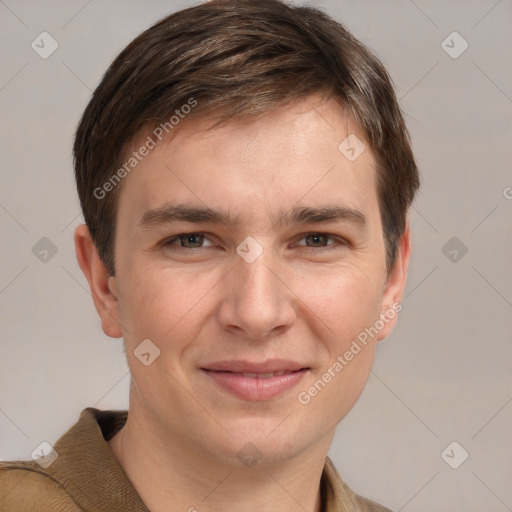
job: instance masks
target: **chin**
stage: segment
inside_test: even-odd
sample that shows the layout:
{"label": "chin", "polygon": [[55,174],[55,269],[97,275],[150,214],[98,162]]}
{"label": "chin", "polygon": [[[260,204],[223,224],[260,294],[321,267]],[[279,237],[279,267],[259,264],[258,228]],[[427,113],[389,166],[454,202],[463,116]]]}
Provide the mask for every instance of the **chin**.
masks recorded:
{"label": "chin", "polygon": [[308,440],[298,434],[310,431],[293,424],[284,426],[283,417],[276,419],[266,419],[258,421],[253,418],[249,421],[237,427],[227,428],[234,437],[225,439],[227,444],[223,453],[225,459],[230,465],[244,466],[257,465],[261,467],[268,467],[288,461],[297,456],[314,443],[314,439]]}

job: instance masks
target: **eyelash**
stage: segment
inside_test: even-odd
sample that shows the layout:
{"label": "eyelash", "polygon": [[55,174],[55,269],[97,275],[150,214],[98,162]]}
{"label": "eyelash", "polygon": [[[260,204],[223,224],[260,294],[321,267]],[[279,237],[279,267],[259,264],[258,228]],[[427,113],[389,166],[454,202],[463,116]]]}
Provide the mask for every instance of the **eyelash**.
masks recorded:
{"label": "eyelash", "polygon": [[[348,245],[344,239],[328,233],[318,232],[308,232],[298,235],[301,237],[297,240],[300,241],[309,236],[316,235],[324,236],[337,242],[323,247],[317,247],[299,246],[308,252],[316,252],[320,250],[324,252],[334,250],[339,246],[344,246]],[[188,252],[201,250],[207,247],[202,247],[188,248],[173,244],[173,242],[183,237],[193,235],[200,235],[209,240],[206,233],[200,232],[189,232],[187,233],[183,233],[176,235],[171,238],[166,240],[163,244],[167,247],[172,246],[172,251]]]}

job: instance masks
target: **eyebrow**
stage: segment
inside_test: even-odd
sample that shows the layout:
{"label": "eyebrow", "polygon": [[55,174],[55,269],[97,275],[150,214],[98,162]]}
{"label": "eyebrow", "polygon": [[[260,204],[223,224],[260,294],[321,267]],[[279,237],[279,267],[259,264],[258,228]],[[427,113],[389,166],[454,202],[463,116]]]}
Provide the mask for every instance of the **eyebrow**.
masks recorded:
{"label": "eyebrow", "polygon": [[[201,207],[179,204],[166,204],[156,208],[146,211],[136,225],[143,229],[154,228],[180,221],[195,223],[223,224],[230,228],[234,228],[240,224],[239,218],[222,209],[212,209],[208,207]],[[310,223],[314,224],[325,223],[346,222],[356,224],[363,228],[367,227],[367,220],[364,214],[358,210],[340,205],[326,205],[318,207],[296,206],[290,211],[281,211],[276,215],[272,217],[273,227],[301,223],[305,224]]]}

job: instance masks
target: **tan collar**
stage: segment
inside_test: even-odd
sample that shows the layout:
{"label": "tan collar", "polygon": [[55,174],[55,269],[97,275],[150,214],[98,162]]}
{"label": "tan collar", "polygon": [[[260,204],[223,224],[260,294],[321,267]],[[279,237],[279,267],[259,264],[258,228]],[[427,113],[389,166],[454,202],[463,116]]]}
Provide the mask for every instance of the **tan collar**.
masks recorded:
{"label": "tan collar", "polygon": [[[59,457],[44,471],[35,461],[9,463],[9,467],[31,469],[45,474],[59,483],[82,509],[92,511],[124,512],[128,510],[132,512],[149,512],[111,450],[107,442],[122,428],[126,421],[128,412],[108,410],[104,411],[93,408],[86,408],[82,412],[77,423],[73,426],[55,443],[54,447]],[[331,460],[327,456],[321,479],[322,512],[384,512],[388,510],[355,495],[343,482]]]}

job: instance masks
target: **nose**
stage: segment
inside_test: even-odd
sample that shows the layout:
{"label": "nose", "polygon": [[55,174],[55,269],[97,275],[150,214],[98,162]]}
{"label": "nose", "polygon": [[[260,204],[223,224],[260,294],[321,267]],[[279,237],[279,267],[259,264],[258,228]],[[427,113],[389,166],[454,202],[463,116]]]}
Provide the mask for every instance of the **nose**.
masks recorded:
{"label": "nose", "polygon": [[285,333],[294,324],[296,317],[296,311],[294,307],[294,294],[284,280],[279,271],[279,262],[275,261],[270,250],[266,250],[254,261],[249,263],[242,258],[237,259],[234,267],[229,274],[217,312],[219,321],[223,329],[251,341],[261,341],[270,339],[276,335]]}

